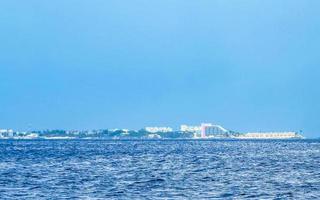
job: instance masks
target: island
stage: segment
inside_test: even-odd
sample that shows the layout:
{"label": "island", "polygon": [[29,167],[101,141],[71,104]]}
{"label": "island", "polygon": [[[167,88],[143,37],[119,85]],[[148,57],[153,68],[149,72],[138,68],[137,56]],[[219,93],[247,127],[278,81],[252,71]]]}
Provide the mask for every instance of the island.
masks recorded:
{"label": "island", "polygon": [[284,131],[262,132],[255,132],[243,133],[226,129],[219,125],[215,125],[210,123],[203,123],[198,126],[181,125],[179,129],[175,130],[170,127],[146,127],[138,130],[122,129],[108,129],[86,130],[44,130],[22,131],[15,131],[11,129],[0,129],[0,139],[300,139],[304,138],[301,133],[293,131]]}

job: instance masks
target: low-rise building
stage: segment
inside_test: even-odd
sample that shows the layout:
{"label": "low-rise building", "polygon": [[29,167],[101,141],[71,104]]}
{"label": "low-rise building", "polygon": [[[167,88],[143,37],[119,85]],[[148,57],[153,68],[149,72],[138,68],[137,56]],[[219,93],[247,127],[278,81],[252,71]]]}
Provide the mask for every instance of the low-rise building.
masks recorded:
{"label": "low-rise building", "polygon": [[162,137],[160,135],[156,134],[148,134],[147,138],[152,139],[159,139]]}
{"label": "low-rise building", "polygon": [[201,132],[201,126],[195,126],[181,125],[180,127],[180,131],[185,132],[193,132],[193,133],[197,132]]}
{"label": "low-rise building", "polygon": [[12,138],[14,135],[14,131],[11,129],[0,129],[0,137],[7,137]]}
{"label": "low-rise building", "polygon": [[297,138],[301,138],[301,137],[298,133],[294,132],[253,132],[251,133],[246,133],[239,136],[238,138],[245,139],[282,139]]}
{"label": "low-rise building", "polygon": [[173,130],[172,128],[168,127],[145,127],[145,130],[148,132],[152,133],[163,132],[163,133],[166,132],[172,132]]}

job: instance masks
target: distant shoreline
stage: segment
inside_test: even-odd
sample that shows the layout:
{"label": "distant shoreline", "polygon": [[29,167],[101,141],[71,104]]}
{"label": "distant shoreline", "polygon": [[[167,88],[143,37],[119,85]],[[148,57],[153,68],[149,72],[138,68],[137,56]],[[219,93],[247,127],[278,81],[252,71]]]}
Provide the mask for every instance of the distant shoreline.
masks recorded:
{"label": "distant shoreline", "polygon": [[77,141],[75,140],[84,141],[290,141],[311,140],[320,140],[320,138],[206,138],[208,139],[200,138],[153,138],[115,138],[117,139],[111,138],[64,138],[60,137],[58,138],[6,138],[0,138],[0,141]]}

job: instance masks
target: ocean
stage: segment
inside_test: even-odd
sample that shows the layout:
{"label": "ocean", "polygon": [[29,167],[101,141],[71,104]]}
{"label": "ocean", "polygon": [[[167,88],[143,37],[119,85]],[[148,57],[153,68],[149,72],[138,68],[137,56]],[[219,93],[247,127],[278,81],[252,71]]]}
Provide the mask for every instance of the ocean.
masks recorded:
{"label": "ocean", "polygon": [[0,140],[0,199],[161,199],[304,199],[320,199],[320,140],[133,140]]}

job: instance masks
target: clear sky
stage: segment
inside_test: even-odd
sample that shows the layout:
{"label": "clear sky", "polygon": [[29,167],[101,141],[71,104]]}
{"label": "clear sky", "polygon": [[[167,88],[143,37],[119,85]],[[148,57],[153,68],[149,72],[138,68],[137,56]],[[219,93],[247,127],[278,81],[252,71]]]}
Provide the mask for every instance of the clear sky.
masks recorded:
{"label": "clear sky", "polygon": [[57,128],[72,129],[115,128],[119,127],[135,129],[155,125],[176,127],[182,123],[195,124],[202,122],[210,122],[220,124],[229,129],[241,131],[268,131],[303,130],[304,135],[311,137],[320,137],[320,11],[320,1],[314,0],[299,1],[285,0],[236,0],[232,1],[202,0],[197,1],[175,0],[144,1],[136,0],[56,0],[52,1],[32,0],[25,1],[5,0],[0,2],[0,128],[27,129],[53,129]]}

